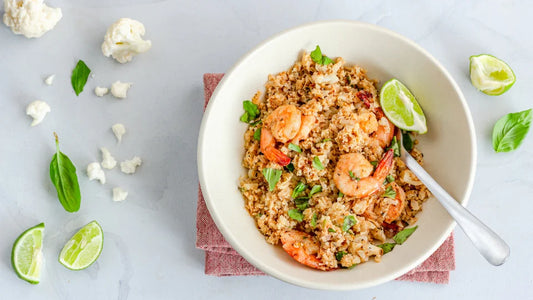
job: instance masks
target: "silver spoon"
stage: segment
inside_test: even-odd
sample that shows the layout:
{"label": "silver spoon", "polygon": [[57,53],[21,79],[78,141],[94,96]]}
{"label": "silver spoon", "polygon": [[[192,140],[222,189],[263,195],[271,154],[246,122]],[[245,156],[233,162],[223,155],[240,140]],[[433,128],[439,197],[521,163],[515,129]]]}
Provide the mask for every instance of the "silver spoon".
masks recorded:
{"label": "silver spoon", "polygon": [[401,131],[397,130],[396,136],[400,151],[400,158],[406,165],[416,176],[431,192],[440,202],[443,206],[459,225],[475,246],[488,262],[496,266],[502,265],[506,260],[510,254],[510,248],[497,234],[473,215],[442,188],[403,147],[403,140]]}

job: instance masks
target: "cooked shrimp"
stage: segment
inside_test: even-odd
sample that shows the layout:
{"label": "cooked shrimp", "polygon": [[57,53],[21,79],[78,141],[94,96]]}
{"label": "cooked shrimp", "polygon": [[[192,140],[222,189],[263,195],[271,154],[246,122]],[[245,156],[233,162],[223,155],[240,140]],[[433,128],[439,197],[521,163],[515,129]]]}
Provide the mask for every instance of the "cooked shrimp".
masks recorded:
{"label": "cooked shrimp", "polygon": [[390,145],[395,133],[395,127],[389,120],[385,115],[381,109],[382,108],[376,108],[375,113],[378,120],[378,126],[376,131],[374,132],[373,137],[377,142],[380,147],[384,148]]}
{"label": "cooked shrimp", "polygon": [[263,127],[261,130],[260,143],[260,148],[263,153],[268,160],[275,162],[282,166],[285,166],[289,164],[291,160],[288,156],[281,151],[274,146],[276,146],[276,142],[271,132],[267,128]]}
{"label": "cooked shrimp", "polygon": [[307,137],[311,131],[314,127],[316,122],[316,118],[312,115],[303,115],[301,119],[301,125],[299,130],[297,134],[291,141],[291,143],[298,144],[300,140],[307,138]]}
{"label": "cooked shrimp", "polygon": [[334,173],[333,180],[339,191],[346,195],[361,198],[371,195],[380,189],[392,165],[393,159],[393,150],[389,149],[384,155],[374,171],[371,163],[362,155],[358,153],[352,153],[341,155],[337,164]]}
{"label": "cooked shrimp", "polygon": [[294,230],[289,230],[291,231],[286,231],[281,234],[281,241],[283,249],[292,257],[297,261],[305,265],[316,269],[325,270],[330,270],[327,266],[317,258],[317,254],[319,250],[319,246],[317,241],[310,235],[306,233],[300,231]]}
{"label": "cooked shrimp", "polygon": [[389,205],[384,221],[387,223],[391,223],[399,218],[403,209],[404,209],[405,203],[405,193],[403,189],[397,184],[395,182],[391,182],[390,185],[395,192],[396,194],[395,199],[394,197],[395,202]]}

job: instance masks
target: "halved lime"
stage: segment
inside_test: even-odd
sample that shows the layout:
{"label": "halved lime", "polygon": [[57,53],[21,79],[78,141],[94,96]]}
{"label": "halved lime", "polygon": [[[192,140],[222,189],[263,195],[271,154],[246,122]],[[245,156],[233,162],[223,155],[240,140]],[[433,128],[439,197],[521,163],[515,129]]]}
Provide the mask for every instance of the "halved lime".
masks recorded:
{"label": "halved lime", "polygon": [[11,258],[12,265],[16,273],[20,278],[33,284],[38,284],[40,280],[40,273],[43,260],[42,249],[44,230],[44,223],[39,224],[26,230],[18,237],[13,246]]}
{"label": "halved lime", "polygon": [[515,75],[511,68],[503,61],[493,56],[486,54],[480,54],[482,55],[470,56],[470,76],[472,84],[479,90],[488,95],[501,95],[511,88],[511,86],[515,83],[516,79]]}
{"label": "halved lime", "polygon": [[414,131],[424,135],[427,131],[426,119],[422,110],[416,99],[406,86],[396,79],[391,79],[384,84],[380,93],[380,102],[383,110],[388,119],[396,126],[407,131]]}
{"label": "halved lime", "polygon": [[81,270],[87,268],[97,260],[103,248],[103,232],[101,227],[96,221],[92,221],[80,229],[66,244],[62,250],[59,257],[59,262],[69,269],[76,270]]}

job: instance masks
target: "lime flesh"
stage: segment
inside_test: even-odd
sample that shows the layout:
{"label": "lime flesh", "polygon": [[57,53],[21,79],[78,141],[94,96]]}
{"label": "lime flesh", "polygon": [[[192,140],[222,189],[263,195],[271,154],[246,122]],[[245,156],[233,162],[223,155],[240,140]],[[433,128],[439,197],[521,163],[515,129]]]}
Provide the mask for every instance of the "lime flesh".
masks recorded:
{"label": "lime flesh", "polygon": [[80,229],[66,244],[62,250],[59,257],[59,262],[69,269],[76,270],[81,270],[87,268],[95,262],[101,253],[103,246],[103,232],[101,227],[96,221],[92,221]]}
{"label": "lime flesh", "polygon": [[503,61],[493,56],[486,54],[480,54],[482,55],[470,56],[470,76],[472,84],[479,90],[488,95],[500,95],[504,93],[512,87],[516,80],[515,75],[511,68]]}
{"label": "lime flesh", "polygon": [[406,86],[396,79],[391,79],[384,84],[380,93],[380,103],[385,114],[392,123],[399,128],[408,131],[413,131],[422,134],[427,132],[426,119],[422,110],[416,99]]}
{"label": "lime flesh", "polygon": [[42,249],[44,230],[44,223],[39,224],[26,230],[18,237],[13,246],[11,258],[13,268],[18,276],[22,279],[34,284],[40,283],[40,273],[43,260]]}

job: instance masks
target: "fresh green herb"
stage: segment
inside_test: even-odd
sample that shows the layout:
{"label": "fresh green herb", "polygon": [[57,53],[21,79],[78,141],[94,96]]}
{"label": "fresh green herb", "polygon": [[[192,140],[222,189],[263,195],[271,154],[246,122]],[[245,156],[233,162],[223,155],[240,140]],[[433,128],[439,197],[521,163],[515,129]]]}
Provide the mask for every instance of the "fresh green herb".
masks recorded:
{"label": "fresh green herb", "polygon": [[311,227],[314,227],[312,228],[316,227],[317,218],[317,214],[315,213],[313,215],[310,223]]}
{"label": "fresh green herb", "polygon": [[289,149],[296,152],[301,153],[302,151],[300,147],[299,146],[292,143],[289,143],[288,148]]}
{"label": "fresh green herb", "polygon": [[357,263],[356,263],[351,266],[346,269],[352,269],[357,266]]}
{"label": "fresh green herb", "polygon": [[352,171],[350,169],[349,174],[349,175],[352,180],[357,180],[355,179],[359,177],[356,177]]}
{"label": "fresh green herb", "polygon": [[332,140],[329,138],[325,138],[325,140],[324,138],[322,142],[325,142],[323,143],[328,142]]}
{"label": "fresh green herb", "polygon": [[391,142],[391,145],[386,150],[393,149],[394,155],[395,157],[399,157],[400,155],[400,148],[398,142],[396,138],[396,136],[394,136]]}
{"label": "fresh green herb", "polygon": [[255,121],[249,124],[252,126],[255,126],[261,124],[262,122],[262,120],[258,120],[256,121]]}
{"label": "fresh green herb", "polygon": [[324,168],[324,167],[321,162],[319,158],[317,157],[319,156],[315,156],[313,159],[313,160],[312,164],[315,169],[319,170],[323,170]]}
{"label": "fresh green herb", "polygon": [[341,198],[345,195],[343,193],[339,191],[338,196],[340,198]]}
{"label": "fresh green herb", "polygon": [[261,213],[257,213],[256,216],[256,218],[260,218],[263,214]]}
{"label": "fresh green herb", "polygon": [[253,137],[254,140],[260,141],[261,133],[261,127],[258,127],[255,131]]}
{"label": "fresh green herb", "polygon": [[372,161],[370,162],[372,166],[376,167],[378,163],[378,161]]}
{"label": "fresh green herb", "polygon": [[340,262],[342,258],[345,254],[348,254],[344,251],[340,251],[335,253],[336,260]]}
{"label": "fresh green herb", "polygon": [[59,150],[58,135],[54,132],[56,147],[56,152],[54,155],[50,164],[50,177],[52,182],[56,188],[59,201],[67,212],[75,212],[79,210],[81,201],[81,197],[80,190],[76,173],[76,168],[69,158]]}
{"label": "fresh green herb", "polygon": [[71,83],[74,90],[77,96],[82,92],[87,81],[89,75],[91,71],[85,63],[81,60],[79,60],[76,66],[73,70],[71,76]]}
{"label": "fresh green herb", "polygon": [[293,163],[289,163],[288,165],[284,167],[284,169],[290,172],[294,171],[295,168],[294,167]]}
{"label": "fresh green herb", "polygon": [[348,215],[350,216],[345,216],[344,219],[342,228],[343,232],[347,232],[351,227],[357,223],[357,221],[353,215]]}
{"label": "fresh green herb", "polygon": [[393,199],[396,198],[396,192],[392,187],[392,186],[388,185],[383,195],[385,197]]}
{"label": "fresh green herb", "polygon": [[244,114],[240,117],[240,121],[247,123],[252,123],[260,114],[260,112],[257,105],[252,102],[248,100],[244,100],[243,103]]}
{"label": "fresh green herb", "polygon": [[408,151],[410,151],[413,149],[414,145],[414,143],[410,135],[407,131],[402,131],[402,136],[403,144],[404,148]]}
{"label": "fresh green herb", "polygon": [[311,190],[308,196],[310,198],[315,194],[321,192],[322,190],[322,189],[321,185],[314,185]]}
{"label": "fresh green herb", "polygon": [[336,232],[335,229],[332,228],[328,228],[328,232],[332,232],[332,233]]}
{"label": "fresh green herb", "polygon": [[269,191],[273,191],[274,190],[276,185],[280,179],[281,177],[282,171],[277,169],[269,168],[265,168],[261,171],[269,185]]}
{"label": "fresh green herb", "polygon": [[396,243],[400,245],[404,243],[410,235],[412,235],[414,232],[418,227],[418,224],[417,226],[405,229],[397,233],[393,238]]}
{"label": "fresh green herb", "polygon": [[327,56],[323,55],[319,46],[317,45],[315,49],[315,50],[310,53],[310,56],[313,61],[318,64],[325,65],[331,64],[333,61],[329,58]]}
{"label": "fresh green herb", "polygon": [[301,222],[303,219],[303,214],[297,209],[292,209],[288,211],[288,213],[289,217],[299,222]]}
{"label": "fresh green herb", "polygon": [[297,198],[299,194],[303,192],[306,188],[307,187],[305,183],[303,182],[299,182],[294,189],[291,195],[291,198]]}
{"label": "fresh green herb", "polygon": [[306,197],[302,197],[294,199],[295,204],[297,208],[301,211],[302,211],[309,207],[308,198]]}
{"label": "fresh green herb", "polygon": [[508,114],[499,119],[494,126],[492,136],[493,147],[496,152],[508,152],[518,148],[527,134],[529,130],[532,117],[532,108],[521,112]]}
{"label": "fresh green herb", "polygon": [[383,243],[385,244],[378,245],[376,245],[382,249],[383,249],[383,254],[384,254],[388,253],[392,251],[396,245],[396,243]]}
{"label": "fresh green herb", "polygon": [[390,174],[386,176],[386,181],[389,183],[393,182],[395,179],[395,177]]}

